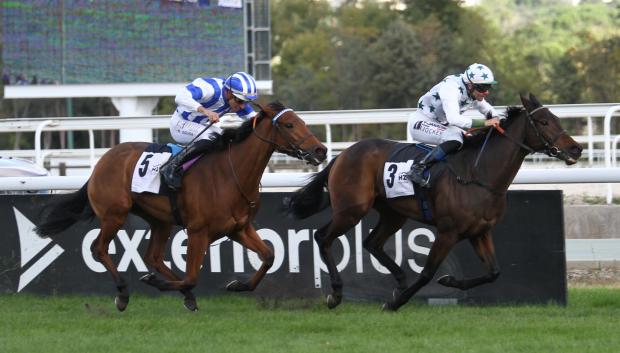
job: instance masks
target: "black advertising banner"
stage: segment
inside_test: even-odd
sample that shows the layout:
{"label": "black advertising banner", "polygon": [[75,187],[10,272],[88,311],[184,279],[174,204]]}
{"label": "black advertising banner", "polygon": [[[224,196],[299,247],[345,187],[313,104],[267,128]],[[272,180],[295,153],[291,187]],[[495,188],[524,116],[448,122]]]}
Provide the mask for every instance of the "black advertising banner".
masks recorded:
{"label": "black advertising banner", "polygon": [[[415,297],[430,301],[468,303],[566,303],[566,273],[562,197],[561,191],[509,191],[508,208],[503,220],[492,231],[501,273],[496,282],[465,291],[441,286],[433,281],[419,292]],[[3,229],[0,250],[0,291],[5,293],[74,294],[115,294],[116,290],[111,277],[91,255],[90,246],[98,234],[98,222],[78,223],[54,240],[39,238],[33,231],[42,203],[49,195],[5,195],[0,206],[0,223]],[[256,295],[281,298],[320,297],[330,292],[330,282],[313,237],[314,231],[329,221],[329,209],[302,221],[288,218],[280,212],[282,200],[287,193],[262,193],[261,198],[262,205],[254,223],[259,234],[275,251],[274,264],[256,291]],[[344,285],[344,299],[388,301],[396,284],[394,278],[362,247],[362,242],[377,221],[377,215],[373,211],[344,236],[334,242],[333,251]],[[260,265],[258,255],[225,238],[210,246],[205,258],[198,285],[194,290],[197,295],[224,294],[226,284],[237,278],[249,278]],[[111,244],[109,252],[129,285],[130,292],[158,295],[159,291],[137,280],[149,271],[141,256],[145,251],[150,234],[147,224],[137,217],[130,216]],[[408,284],[412,283],[421,271],[435,236],[435,228],[409,221],[385,245],[387,252],[407,272]],[[468,241],[458,244],[445,260],[435,277],[450,274],[458,278],[478,277],[486,271]],[[187,235],[183,229],[175,229],[169,241],[165,259],[168,266],[182,276],[185,270]]]}

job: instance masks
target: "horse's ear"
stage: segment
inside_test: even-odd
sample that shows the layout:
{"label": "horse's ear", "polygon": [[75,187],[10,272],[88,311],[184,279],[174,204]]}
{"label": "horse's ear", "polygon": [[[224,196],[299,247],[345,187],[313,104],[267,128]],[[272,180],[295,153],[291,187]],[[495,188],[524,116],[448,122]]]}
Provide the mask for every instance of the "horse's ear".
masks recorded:
{"label": "horse's ear", "polygon": [[[528,112],[533,110],[535,107],[531,101],[527,97],[522,94],[520,94],[520,98],[522,103],[524,107]],[[531,97],[532,97],[531,93],[530,96]]]}
{"label": "horse's ear", "polygon": [[520,99],[522,103],[525,106],[528,102],[529,104],[529,98],[528,100],[527,96],[522,93],[519,93]]}
{"label": "horse's ear", "polygon": [[542,105],[535,96],[531,93],[530,92],[529,97],[531,102],[535,107],[539,107],[542,106]]}

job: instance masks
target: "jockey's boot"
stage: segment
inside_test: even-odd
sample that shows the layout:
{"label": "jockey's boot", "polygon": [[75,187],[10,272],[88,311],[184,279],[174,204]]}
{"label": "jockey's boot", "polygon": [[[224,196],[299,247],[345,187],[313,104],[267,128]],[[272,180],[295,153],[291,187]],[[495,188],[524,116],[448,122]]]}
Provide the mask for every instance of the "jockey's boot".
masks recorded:
{"label": "jockey's boot", "polygon": [[407,176],[412,182],[416,183],[422,187],[429,187],[430,173],[428,177],[424,177],[423,173],[427,168],[435,162],[445,157],[445,153],[440,146],[435,146],[424,158],[417,162],[414,162]]}
{"label": "jockey's boot", "polygon": [[188,146],[169,160],[160,170],[160,172],[166,184],[174,190],[180,190],[182,183],[182,178],[184,173],[183,164],[204,152],[211,141],[207,140],[198,140]]}
{"label": "jockey's boot", "polygon": [[457,140],[449,140],[435,147],[421,160],[413,164],[410,170],[407,174],[407,177],[413,182],[418,184],[423,187],[429,187],[430,175],[425,178],[423,174],[425,170],[437,161],[442,159],[447,155],[459,149],[463,144]]}

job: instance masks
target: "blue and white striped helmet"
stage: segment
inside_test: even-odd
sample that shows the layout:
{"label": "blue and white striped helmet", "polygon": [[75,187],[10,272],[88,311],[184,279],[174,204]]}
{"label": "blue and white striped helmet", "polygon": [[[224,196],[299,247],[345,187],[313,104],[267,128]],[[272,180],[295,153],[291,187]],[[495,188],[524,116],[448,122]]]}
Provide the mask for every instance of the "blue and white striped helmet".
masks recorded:
{"label": "blue and white striped helmet", "polygon": [[255,100],[258,96],[257,92],[257,88],[255,80],[250,74],[243,72],[237,72],[225,79],[224,86],[231,91],[234,96],[242,100],[246,101],[250,101]]}

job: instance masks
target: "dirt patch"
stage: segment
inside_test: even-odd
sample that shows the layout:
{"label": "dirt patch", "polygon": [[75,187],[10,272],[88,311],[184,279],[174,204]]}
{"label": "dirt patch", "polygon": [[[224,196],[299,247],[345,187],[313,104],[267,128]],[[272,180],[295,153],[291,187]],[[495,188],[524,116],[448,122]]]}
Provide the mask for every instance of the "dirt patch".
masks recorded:
{"label": "dirt patch", "polygon": [[569,286],[604,285],[607,286],[616,286],[620,287],[620,269],[613,267],[601,267],[603,268],[587,269],[567,269],[567,280]]}

